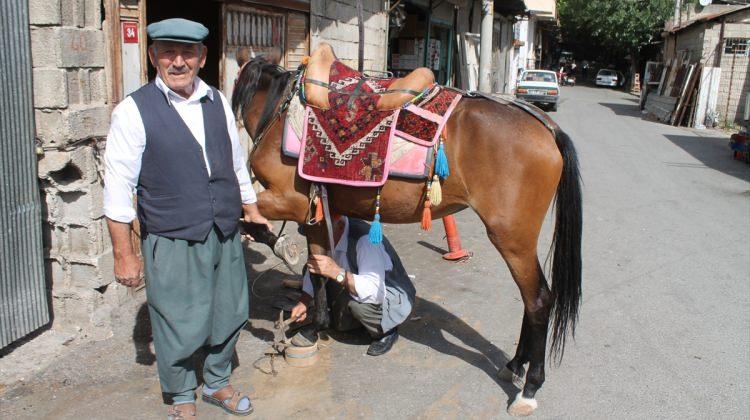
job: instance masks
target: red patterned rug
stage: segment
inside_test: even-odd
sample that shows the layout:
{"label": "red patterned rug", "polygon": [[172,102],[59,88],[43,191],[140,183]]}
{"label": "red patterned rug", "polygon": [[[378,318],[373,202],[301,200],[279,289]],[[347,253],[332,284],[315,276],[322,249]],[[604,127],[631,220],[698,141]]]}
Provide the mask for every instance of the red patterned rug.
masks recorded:
{"label": "red patterned rug", "polygon": [[[375,107],[381,95],[351,95],[332,91],[329,91],[330,110],[324,110],[310,107],[306,108],[302,155],[299,164],[299,172],[306,179],[318,182],[327,182],[358,186],[380,186],[385,182],[388,171],[388,155],[393,122],[397,117],[398,111],[378,111]],[[329,84],[343,92],[354,92],[356,88],[364,92],[375,93],[385,91],[392,80],[364,79],[363,83],[359,73],[336,60],[331,66]]]}
{"label": "red patterned rug", "polygon": [[[410,104],[397,111],[377,111],[376,105],[380,97],[377,93],[385,91],[393,79],[365,79],[363,83],[359,73],[336,60],[331,67],[329,84],[343,92],[353,92],[357,89],[376,94],[365,96],[351,95],[329,91],[330,110],[323,110],[307,106],[304,113],[304,121],[298,171],[302,178],[315,182],[334,183],[355,186],[382,186],[387,179],[392,161],[390,154],[396,138],[403,139],[423,147],[431,147],[436,143],[445,124],[461,97],[459,92],[437,86],[415,104]],[[429,175],[429,166],[425,163],[424,177]],[[433,154],[425,152],[421,155],[427,157]]]}

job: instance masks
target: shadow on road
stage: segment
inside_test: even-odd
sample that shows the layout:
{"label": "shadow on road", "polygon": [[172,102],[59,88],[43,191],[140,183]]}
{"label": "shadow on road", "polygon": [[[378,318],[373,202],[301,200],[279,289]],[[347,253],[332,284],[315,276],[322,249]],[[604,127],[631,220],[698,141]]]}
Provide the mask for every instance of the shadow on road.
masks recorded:
{"label": "shadow on road", "polygon": [[[429,347],[438,352],[455,357],[483,371],[502,388],[509,398],[514,398],[518,390],[514,385],[497,380],[497,373],[509,360],[508,355],[488,340],[481,334],[465,322],[434,302],[418,297],[411,317],[416,321],[407,321],[400,327],[399,331],[404,338]],[[446,336],[451,336],[455,340],[449,341]],[[457,340],[461,345],[452,342]]]}
{"label": "shadow on road", "polygon": [[429,243],[424,241],[418,241],[417,243],[422,246],[433,251],[442,255],[447,253],[449,251],[442,248]]}
{"label": "shadow on road", "polygon": [[731,150],[728,145],[728,138],[722,137],[709,137],[674,135],[664,135],[667,139],[700,161],[708,168],[716,170],[739,179],[750,182],[750,167],[745,163],[733,159]]}
{"label": "shadow on road", "polygon": [[611,103],[600,103],[598,104],[608,108],[613,111],[616,115],[621,116],[628,116],[632,117],[641,118],[641,114],[639,108],[637,100],[633,104]]}

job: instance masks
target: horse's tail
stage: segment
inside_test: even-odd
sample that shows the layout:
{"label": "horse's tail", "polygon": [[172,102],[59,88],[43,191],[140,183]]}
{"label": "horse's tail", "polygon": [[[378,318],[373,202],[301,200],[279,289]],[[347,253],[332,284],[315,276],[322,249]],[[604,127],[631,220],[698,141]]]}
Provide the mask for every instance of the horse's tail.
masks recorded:
{"label": "horse's tail", "polygon": [[553,251],[552,272],[552,283],[553,309],[551,357],[559,362],[562,358],[568,333],[574,338],[582,292],[582,270],[581,255],[582,233],[582,201],[581,182],[576,151],[570,137],[558,127],[555,131],[556,142],[563,159],[563,170],[556,194],[556,219],[552,247]]}

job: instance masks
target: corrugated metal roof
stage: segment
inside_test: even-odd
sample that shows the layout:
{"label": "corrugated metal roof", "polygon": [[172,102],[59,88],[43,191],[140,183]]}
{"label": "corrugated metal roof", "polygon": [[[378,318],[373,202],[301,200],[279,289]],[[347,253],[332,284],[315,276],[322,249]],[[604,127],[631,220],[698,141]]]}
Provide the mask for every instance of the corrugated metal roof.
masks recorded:
{"label": "corrugated metal roof", "polygon": [[684,30],[697,24],[712,21],[724,16],[748,9],[750,9],[750,5],[728,5],[726,6],[722,6],[722,10],[710,9],[712,11],[708,13],[695,15],[695,17],[679,26],[667,30],[668,33],[676,33]]}

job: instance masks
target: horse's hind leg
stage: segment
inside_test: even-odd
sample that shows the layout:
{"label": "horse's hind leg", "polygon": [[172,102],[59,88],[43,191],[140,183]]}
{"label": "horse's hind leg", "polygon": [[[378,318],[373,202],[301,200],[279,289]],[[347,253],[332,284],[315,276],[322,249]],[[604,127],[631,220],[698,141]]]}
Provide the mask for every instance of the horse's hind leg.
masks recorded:
{"label": "horse's hind leg", "polygon": [[555,192],[556,177],[552,173],[548,182],[541,182],[542,177],[534,184],[517,181],[516,185],[525,185],[510,193],[508,189],[485,194],[473,199],[472,206],[485,224],[489,238],[504,259],[519,289],[524,306],[523,322],[515,356],[499,374],[500,379],[510,380],[520,386],[524,376],[524,364],[529,363],[522,390],[507,410],[513,415],[528,415],[536,409],[537,405],[535,394],[545,381],[545,359],[548,325],[552,304],[552,296],[537,257],[537,243],[544,217]]}
{"label": "horse's hind leg", "polygon": [[498,230],[488,227],[488,234],[492,242],[503,256],[520,291],[524,305],[524,314],[520,336],[515,356],[499,373],[500,379],[510,379],[519,386],[523,376],[524,364],[529,363],[525,384],[507,411],[512,415],[529,415],[538,407],[534,396],[545,380],[545,358],[548,324],[552,300],[548,286],[538,262],[536,251],[536,240],[531,244],[523,245],[526,241],[513,238],[518,232]]}

